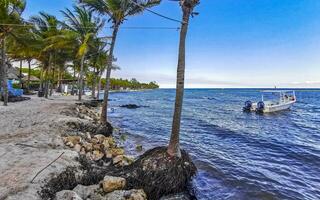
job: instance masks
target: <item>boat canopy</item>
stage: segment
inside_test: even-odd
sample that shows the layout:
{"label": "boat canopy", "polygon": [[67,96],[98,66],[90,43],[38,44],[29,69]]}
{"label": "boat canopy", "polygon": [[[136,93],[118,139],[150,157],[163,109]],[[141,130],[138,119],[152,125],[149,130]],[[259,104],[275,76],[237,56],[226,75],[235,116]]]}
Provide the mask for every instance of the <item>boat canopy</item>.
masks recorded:
{"label": "boat canopy", "polygon": [[260,92],[264,93],[292,93],[295,91],[293,90],[264,90]]}

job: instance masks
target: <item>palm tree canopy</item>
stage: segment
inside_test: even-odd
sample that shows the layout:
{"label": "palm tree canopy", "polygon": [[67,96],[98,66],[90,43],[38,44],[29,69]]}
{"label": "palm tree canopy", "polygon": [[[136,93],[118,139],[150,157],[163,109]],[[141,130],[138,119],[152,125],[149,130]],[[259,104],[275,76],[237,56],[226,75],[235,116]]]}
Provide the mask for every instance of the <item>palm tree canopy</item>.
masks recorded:
{"label": "palm tree canopy", "polygon": [[[94,17],[92,11],[89,10],[82,6],[74,6],[74,13],[67,9],[62,12],[65,17],[66,21],[61,23],[64,28],[69,31],[61,37],[67,37],[65,41],[69,41],[76,40],[78,43],[78,48],[77,56],[80,57],[84,55],[84,54],[88,52],[90,46],[92,46],[92,41],[94,41],[97,36],[98,32],[101,30],[104,25],[104,21],[99,18]],[[59,40],[62,41],[64,40]]]}
{"label": "palm tree canopy", "polygon": [[160,3],[162,1],[160,0],[83,0],[79,2],[81,2],[88,6],[91,9],[97,11],[101,14],[107,14],[112,22],[112,23],[117,24],[121,24],[125,20],[127,16],[132,16],[140,13],[144,11],[145,8],[148,8],[156,5]]}

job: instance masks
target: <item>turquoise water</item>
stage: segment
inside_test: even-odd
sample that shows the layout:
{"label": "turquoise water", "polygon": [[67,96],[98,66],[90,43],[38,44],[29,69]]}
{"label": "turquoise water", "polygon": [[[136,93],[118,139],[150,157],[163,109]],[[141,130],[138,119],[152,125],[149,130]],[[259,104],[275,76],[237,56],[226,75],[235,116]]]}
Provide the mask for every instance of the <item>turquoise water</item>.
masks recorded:
{"label": "turquoise water", "polygon": [[[312,199],[320,199],[320,90],[300,90],[296,92],[298,101],[290,111],[284,111],[276,114],[260,115],[242,112],[243,103],[247,100],[260,100],[259,90],[249,89],[188,89],[185,93],[184,106],[181,131],[181,146],[191,154],[199,170],[198,174],[193,183],[194,188],[198,199]],[[115,109],[110,115],[110,119],[124,131],[129,133],[140,139],[146,149],[167,144],[171,128],[175,91],[170,88],[150,91],[121,93],[112,93],[110,105]],[[145,106],[137,109],[120,108],[119,105],[130,103]]]}

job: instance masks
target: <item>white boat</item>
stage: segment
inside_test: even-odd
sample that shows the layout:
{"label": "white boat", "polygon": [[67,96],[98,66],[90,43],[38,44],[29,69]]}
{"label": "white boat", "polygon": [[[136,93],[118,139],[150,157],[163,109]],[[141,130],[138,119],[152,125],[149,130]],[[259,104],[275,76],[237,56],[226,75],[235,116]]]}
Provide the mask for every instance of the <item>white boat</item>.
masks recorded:
{"label": "white boat", "polygon": [[[252,111],[260,113],[268,113],[280,111],[290,109],[291,106],[296,102],[296,98],[295,91],[291,90],[264,90],[266,91],[262,91],[262,97],[261,101],[257,102],[246,101],[244,108],[243,106],[243,111],[251,112]],[[274,97],[272,98],[269,97]]]}

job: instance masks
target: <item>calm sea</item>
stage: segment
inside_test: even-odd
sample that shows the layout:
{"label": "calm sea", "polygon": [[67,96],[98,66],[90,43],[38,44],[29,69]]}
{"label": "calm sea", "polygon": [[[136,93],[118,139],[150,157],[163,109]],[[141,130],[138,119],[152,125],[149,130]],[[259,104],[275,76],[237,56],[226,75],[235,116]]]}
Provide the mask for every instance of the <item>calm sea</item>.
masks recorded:
{"label": "calm sea", "polygon": [[[187,89],[185,93],[181,135],[181,144],[192,156],[199,170],[193,184],[198,199],[237,199],[241,200],[256,199],[291,199],[316,200],[320,199],[320,90],[296,90],[298,101],[290,111],[285,111],[274,114],[262,115],[243,113],[242,108],[245,100],[260,100],[260,90],[254,89]],[[170,133],[175,93],[173,89],[160,89],[151,91],[120,93],[112,93],[110,105],[115,109],[110,116],[112,121],[125,132],[129,133],[147,149],[160,145],[167,145]],[[119,105],[130,103],[145,106],[137,109],[120,108]]]}

